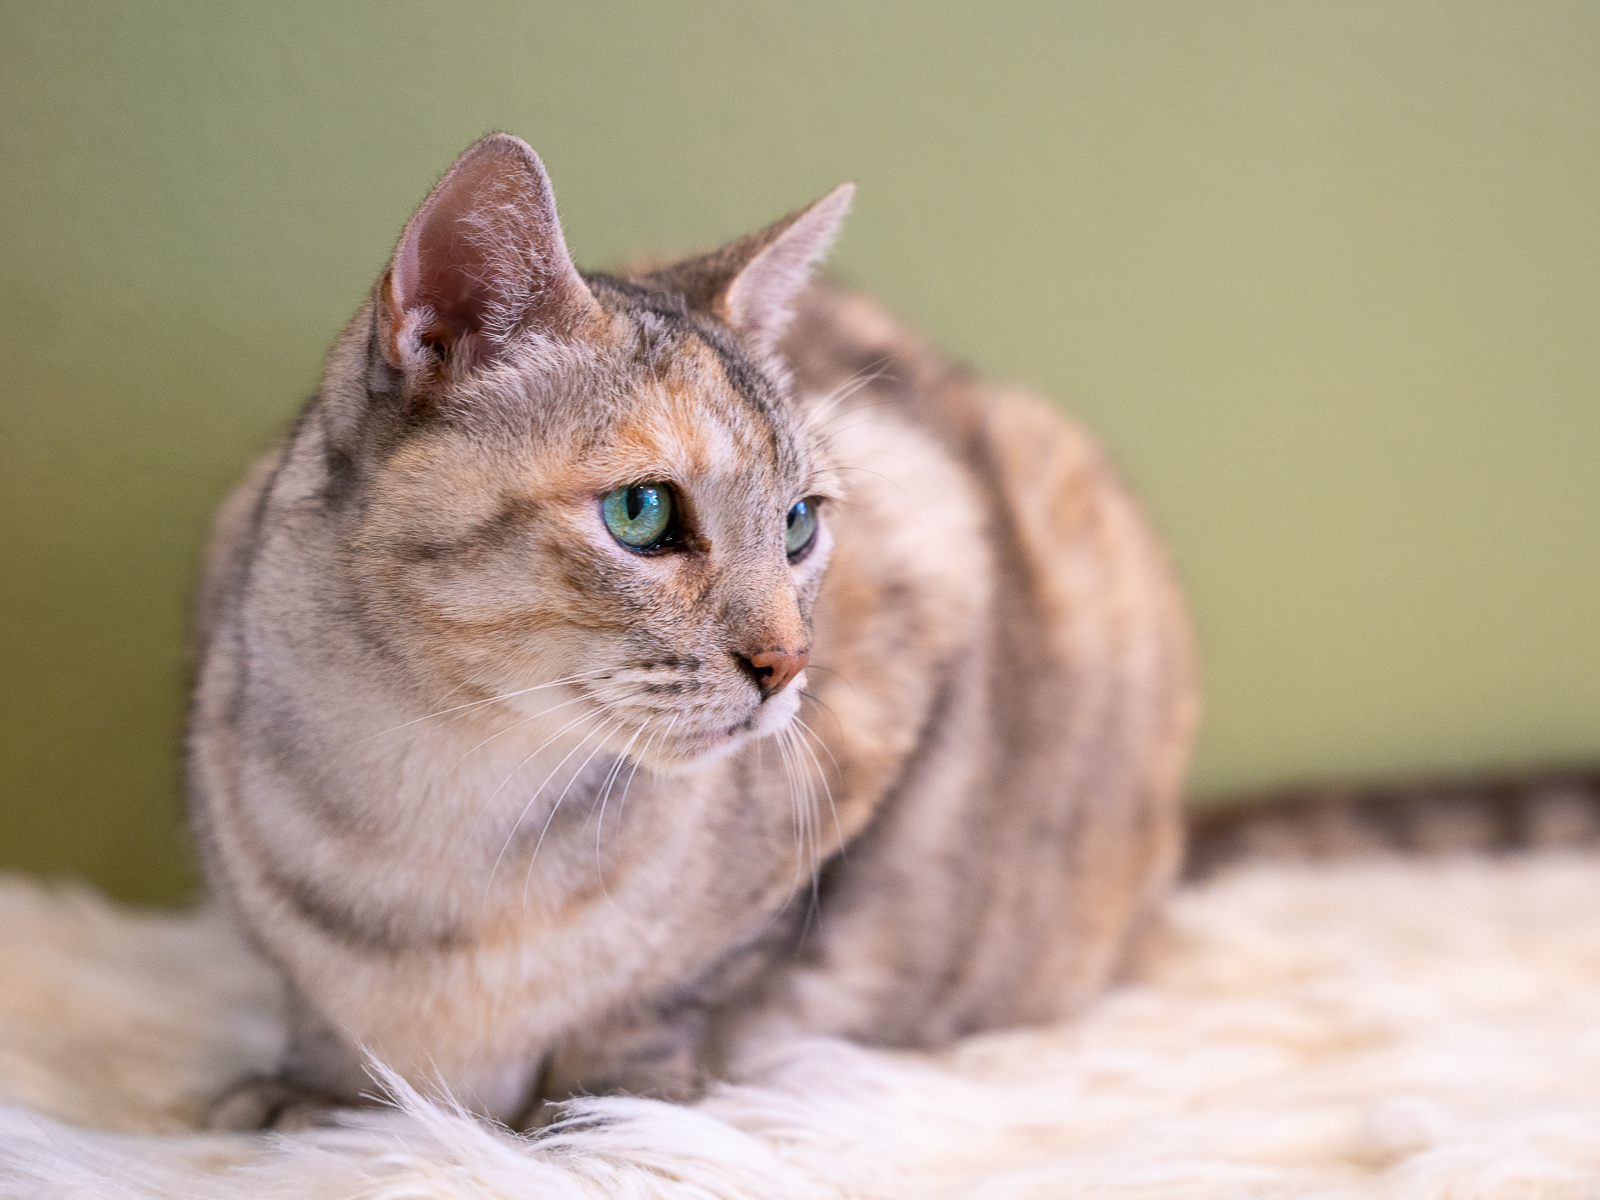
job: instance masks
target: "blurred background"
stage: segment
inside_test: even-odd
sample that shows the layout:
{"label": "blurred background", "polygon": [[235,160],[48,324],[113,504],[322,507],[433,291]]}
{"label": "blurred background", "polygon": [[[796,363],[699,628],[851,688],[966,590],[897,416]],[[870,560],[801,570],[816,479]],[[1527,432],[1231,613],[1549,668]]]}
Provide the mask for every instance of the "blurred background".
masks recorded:
{"label": "blurred background", "polygon": [[520,134],[546,159],[579,264],[602,268],[642,249],[707,249],[854,178],[861,191],[833,265],[986,375],[1043,388],[1106,440],[1170,540],[1199,624],[1207,712],[1191,788],[1197,797],[1316,779],[1370,780],[1600,760],[1600,6],[1584,3],[853,3],[117,3],[2,3],[0,31],[0,867],[85,878],[123,898],[171,903],[197,888],[181,817],[179,746],[187,680],[188,599],[209,511],[314,389],[322,354],[381,268],[406,217],[458,152],[491,128]]}

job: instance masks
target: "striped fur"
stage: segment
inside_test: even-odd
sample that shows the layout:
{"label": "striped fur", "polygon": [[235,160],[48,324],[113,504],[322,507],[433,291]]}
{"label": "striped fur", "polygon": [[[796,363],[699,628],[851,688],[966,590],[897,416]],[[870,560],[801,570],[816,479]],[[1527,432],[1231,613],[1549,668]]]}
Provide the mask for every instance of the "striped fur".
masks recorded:
{"label": "striped fur", "polygon": [[1401,782],[1308,786],[1227,797],[1200,804],[1189,816],[1185,875],[1201,880],[1248,861],[1317,862],[1390,854],[1431,856],[1494,853],[1528,849],[1589,848],[1600,842],[1600,768],[1588,767],[1457,777],[1421,778]]}
{"label": "striped fur", "polygon": [[[499,134],[465,154],[407,229],[394,263],[333,349],[321,388],[283,444],[257,466],[219,514],[201,597],[200,675],[190,736],[191,807],[213,889],[290,987],[295,1036],[277,1077],[245,1082],[217,1105],[218,1125],[288,1124],[361,1097],[363,1051],[495,1118],[537,1122],[542,1102],[587,1089],[683,1096],[776,1032],[806,1030],[907,1047],[1066,1013],[1114,977],[1179,862],[1177,799],[1194,715],[1187,624],[1159,546],[1097,447],[1044,401],[972,382],[867,301],[821,285],[799,290],[849,200],[847,189],[712,256],[629,278],[571,271],[541,166],[523,144]],[[659,556],[628,552],[605,531],[598,500],[614,487],[668,480],[687,514],[682,542]],[[771,647],[810,657],[807,671],[769,696],[753,683],[746,660]],[[792,563],[783,552],[784,513],[808,495],[824,506],[818,541]]]}

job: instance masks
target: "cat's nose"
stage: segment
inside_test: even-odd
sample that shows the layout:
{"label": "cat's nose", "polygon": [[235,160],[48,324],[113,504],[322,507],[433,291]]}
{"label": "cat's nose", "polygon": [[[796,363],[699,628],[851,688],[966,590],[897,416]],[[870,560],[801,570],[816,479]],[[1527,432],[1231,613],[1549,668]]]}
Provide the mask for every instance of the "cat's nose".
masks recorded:
{"label": "cat's nose", "polygon": [[790,649],[782,647],[767,647],[752,655],[736,654],[736,656],[758,686],[763,700],[779,693],[806,667],[809,659],[808,648]]}

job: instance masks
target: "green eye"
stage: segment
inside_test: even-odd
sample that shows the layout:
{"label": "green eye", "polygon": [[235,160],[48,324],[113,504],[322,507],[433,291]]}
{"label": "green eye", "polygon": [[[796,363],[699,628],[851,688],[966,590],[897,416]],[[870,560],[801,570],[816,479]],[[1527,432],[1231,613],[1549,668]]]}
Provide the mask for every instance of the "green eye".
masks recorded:
{"label": "green eye", "polygon": [[786,552],[791,559],[796,559],[810,546],[815,536],[818,524],[816,500],[808,497],[794,505],[788,513],[785,537]]}
{"label": "green eye", "polygon": [[660,542],[672,526],[673,507],[671,490],[666,484],[646,483],[616,489],[605,496],[602,502],[602,512],[607,527],[619,542],[633,549],[648,549]]}

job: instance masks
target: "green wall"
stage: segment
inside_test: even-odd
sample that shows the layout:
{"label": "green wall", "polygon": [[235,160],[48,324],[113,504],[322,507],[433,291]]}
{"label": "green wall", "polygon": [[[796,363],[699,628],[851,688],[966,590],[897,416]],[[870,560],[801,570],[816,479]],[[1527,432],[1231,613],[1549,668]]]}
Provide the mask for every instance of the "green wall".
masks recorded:
{"label": "green wall", "polygon": [[1171,538],[1199,620],[1209,710],[1194,783],[1200,793],[1285,781],[1600,758],[1600,6],[1588,3],[824,4],[17,3],[0,2],[0,484],[0,865],[85,876],[123,896],[169,901],[193,887],[177,799],[187,596],[208,511],[315,385],[320,356],[381,265],[404,219],[458,150],[492,127],[520,133],[546,157],[579,262],[603,266],[644,247],[700,248],[753,227],[851,177],[861,192],[835,265],[986,373],[1047,388],[1106,438]]}

